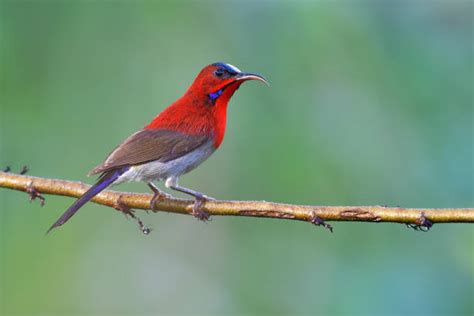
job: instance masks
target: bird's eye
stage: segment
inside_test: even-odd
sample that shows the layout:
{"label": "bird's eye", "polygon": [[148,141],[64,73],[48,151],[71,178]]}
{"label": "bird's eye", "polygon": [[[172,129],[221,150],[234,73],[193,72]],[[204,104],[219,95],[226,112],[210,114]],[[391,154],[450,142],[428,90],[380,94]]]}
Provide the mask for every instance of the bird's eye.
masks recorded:
{"label": "bird's eye", "polygon": [[220,68],[216,70],[215,71],[214,73],[216,77],[222,77],[224,74],[224,70]]}

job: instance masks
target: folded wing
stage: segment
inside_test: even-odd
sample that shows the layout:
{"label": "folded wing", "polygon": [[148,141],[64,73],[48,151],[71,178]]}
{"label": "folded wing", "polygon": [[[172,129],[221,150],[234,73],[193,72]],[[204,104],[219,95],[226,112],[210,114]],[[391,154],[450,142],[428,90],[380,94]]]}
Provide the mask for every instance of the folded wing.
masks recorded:
{"label": "folded wing", "polygon": [[113,150],[106,160],[100,165],[94,168],[89,174],[91,175],[105,172],[126,166],[143,164],[152,161],[157,161],[166,162],[180,157],[194,150],[203,145],[212,138],[209,136],[199,136],[187,135],[179,132],[168,130],[153,130],[143,129],[133,134]]}

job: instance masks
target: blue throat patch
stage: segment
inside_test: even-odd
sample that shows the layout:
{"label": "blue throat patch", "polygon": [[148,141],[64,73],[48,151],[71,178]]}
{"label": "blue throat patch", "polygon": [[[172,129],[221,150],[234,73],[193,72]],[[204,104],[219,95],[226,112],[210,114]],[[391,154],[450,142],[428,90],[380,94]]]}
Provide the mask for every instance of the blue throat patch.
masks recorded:
{"label": "blue throat patch", "polygon": [[221,89],[213,93],[211,93],[209,94],[209,98],[214,101],[223,93],[223,89]]}

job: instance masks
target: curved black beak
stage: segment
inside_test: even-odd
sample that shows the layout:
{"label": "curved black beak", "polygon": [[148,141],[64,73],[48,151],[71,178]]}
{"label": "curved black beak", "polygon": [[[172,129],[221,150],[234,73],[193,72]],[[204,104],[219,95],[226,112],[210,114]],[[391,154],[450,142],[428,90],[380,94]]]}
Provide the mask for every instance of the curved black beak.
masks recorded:
{"label": "curved black beak", "polygon": [[267,80],[262,76],[258,74],[248,73],[240,73],[236,75],[236,79],[237,81],[256,80],[260,81],[264,83],[268,86],[269,86],[269,84]]}

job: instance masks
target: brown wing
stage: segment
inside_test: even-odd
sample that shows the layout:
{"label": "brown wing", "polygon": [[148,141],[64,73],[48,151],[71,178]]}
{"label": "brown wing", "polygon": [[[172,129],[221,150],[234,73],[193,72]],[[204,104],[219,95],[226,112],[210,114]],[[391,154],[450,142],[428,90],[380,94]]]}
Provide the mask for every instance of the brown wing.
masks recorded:
{"label": "brown wing", "polygon": [[147,130],[143,129],[133,134],[113,150],[106,160],[100,165],[94,168],[89,174],[91,175],[101,173],[109,170],[128,165],[136,165],[157,160],[162,162],[166,162],[175,159],[188,153],[199,147],[211,139],[209,136],[191,136],[179,132],[167,130]]}

